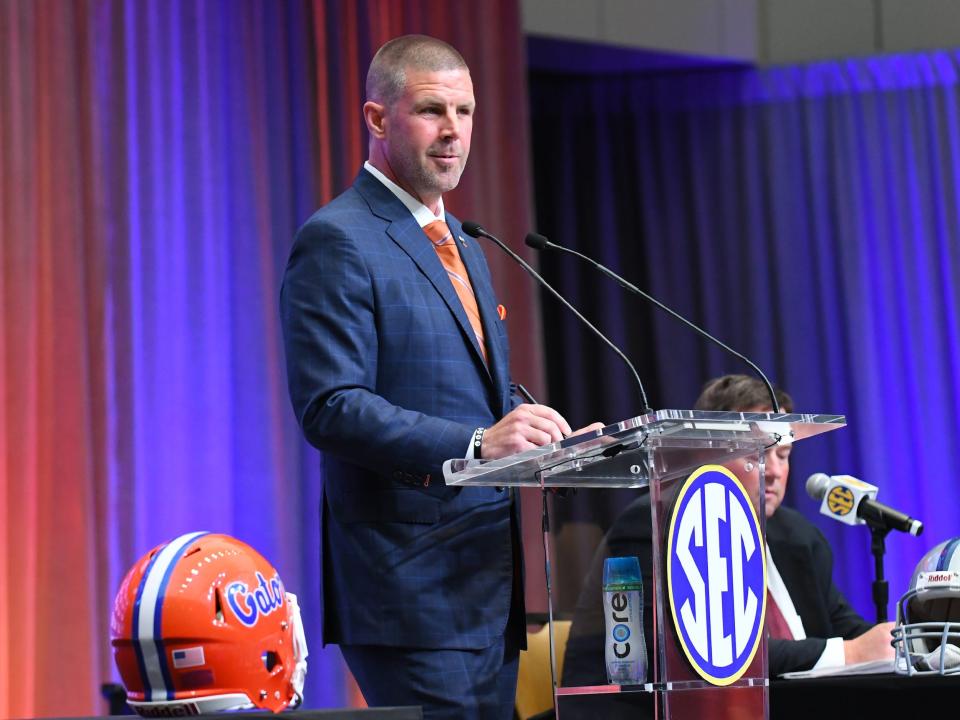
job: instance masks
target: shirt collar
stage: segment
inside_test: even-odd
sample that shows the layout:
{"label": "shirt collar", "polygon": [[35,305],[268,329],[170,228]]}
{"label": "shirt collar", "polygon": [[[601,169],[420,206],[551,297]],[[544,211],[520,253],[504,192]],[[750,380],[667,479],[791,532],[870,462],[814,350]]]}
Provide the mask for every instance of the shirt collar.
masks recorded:
{"label": "shirt collar", "polygon": [[367,160],[363,167],[368,171],[398,198],[409,209],[421,228],[437,220],[445,221],[445,213],[442,196],[439,200],[438,211],[436,215],[425,205],[391,180]]}

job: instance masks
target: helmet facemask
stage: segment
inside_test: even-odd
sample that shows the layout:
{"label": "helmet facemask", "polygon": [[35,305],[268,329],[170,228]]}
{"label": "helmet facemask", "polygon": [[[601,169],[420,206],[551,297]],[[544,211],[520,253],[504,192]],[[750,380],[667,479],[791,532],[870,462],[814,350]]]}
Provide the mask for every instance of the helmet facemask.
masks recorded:
{"label": "helmet facemask", "polygon": [[937,674],[946,675],[960,673],[960,551],[960,537],[934,547],[919,563],[912,577],[910,590],[901,597],[897,607],[897,622],[893,632],[896,660],[895,671],[904,674]]}

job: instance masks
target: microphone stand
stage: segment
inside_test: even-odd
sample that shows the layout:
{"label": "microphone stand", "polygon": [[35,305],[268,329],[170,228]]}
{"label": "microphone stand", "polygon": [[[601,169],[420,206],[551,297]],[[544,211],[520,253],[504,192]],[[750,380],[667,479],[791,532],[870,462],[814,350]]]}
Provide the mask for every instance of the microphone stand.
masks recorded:
{"label": "microphone stand", "polygon": [[875,579],[872,584],[872,593],[876,611],[877,624],[887,622],[888,618],[887,612],[889,596],[889,585],[885,577],[884,570],[885,538],[890,531],[889,527],[882,523],[867,519],[866,522],[870,529],[871,535],[871,551],[874,557],[875,573]]}

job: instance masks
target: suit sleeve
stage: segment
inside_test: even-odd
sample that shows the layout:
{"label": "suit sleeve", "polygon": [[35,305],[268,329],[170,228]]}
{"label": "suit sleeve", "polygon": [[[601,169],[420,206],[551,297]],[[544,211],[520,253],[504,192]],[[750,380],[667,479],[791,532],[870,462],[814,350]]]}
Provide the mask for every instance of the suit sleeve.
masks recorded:
{"label": "suit sleeve", "polygon": [[444,459],[462,457],[475,428],[393,405],[375,392],[378,363],[378,340],[371,274],[354,242],[338,227],[315,219],[303,227],[297,235],[281,288],[281,319],[286,355],[288,382],[294,411],[308,441],[316,447],[374,471],[398,470],[420,476],[440,477]]}
{"label": "suit sleeve", "polygon": [[803,640],[786,640],[769,638],[768,643],[768,654],[769,676],[774,677],[785,673],[812,669],[826,648],[826,639],[820,638],[807,638]]}

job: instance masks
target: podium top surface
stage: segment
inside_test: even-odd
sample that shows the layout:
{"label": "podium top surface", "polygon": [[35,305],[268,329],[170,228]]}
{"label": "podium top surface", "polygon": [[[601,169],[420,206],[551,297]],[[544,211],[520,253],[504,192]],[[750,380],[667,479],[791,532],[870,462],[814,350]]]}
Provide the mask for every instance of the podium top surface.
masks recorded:
{"label": "podium top surface", "polygon": [[755,413],[665,409],[612,424],[599,430],[496,460],[452,459],[443,464],[446,485],[459,486],[479,485],[551,487],[642,487],[650,482],[650,470],[644,463],[649,451],[654,450],[671,459],[664,467],[676,473],[712,462],[720,463],[772,445],[794,442],[846,426],[845,416],[826,414]]}

